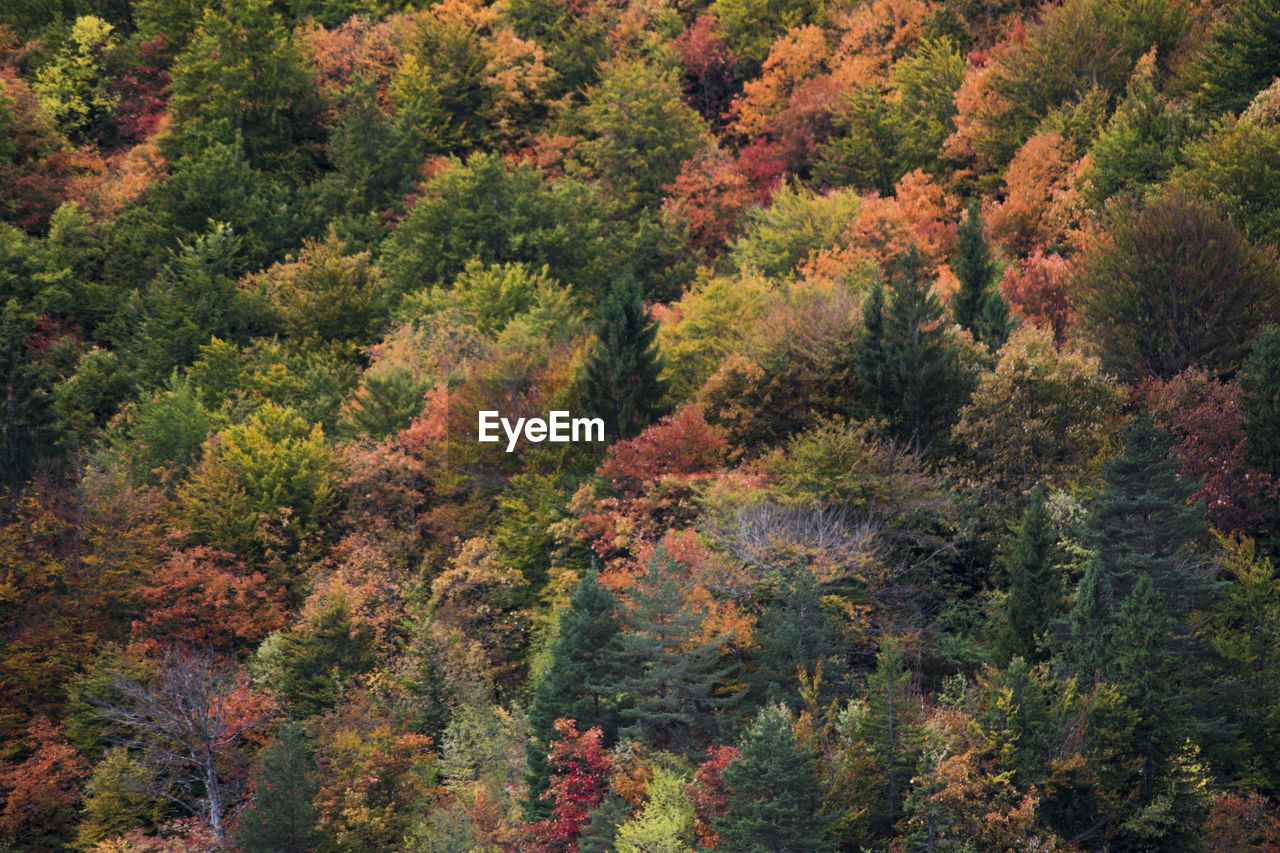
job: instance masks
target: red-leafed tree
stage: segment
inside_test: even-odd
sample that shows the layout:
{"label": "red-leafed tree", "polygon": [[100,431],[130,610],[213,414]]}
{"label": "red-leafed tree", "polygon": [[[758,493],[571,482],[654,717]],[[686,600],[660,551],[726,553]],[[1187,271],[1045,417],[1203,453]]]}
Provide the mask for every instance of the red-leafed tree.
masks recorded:
{"label": "red-leafed tree", "polygon": [[60,848],[55,839],[72,825],[78,816],[79,785],[88,774],[88,767],[58,729],[46,719],[39,719],[28,727],[24,745],[17,747],[28,752],[24,760],[11,764],[0,765],[0,795],[4,803],[0,816],[0,841],[17,849],[47,849],[44,844]]}
{"label": "red-leafed tree", "polygon": [[1245,795],[1231,793],[1219,795],[1215,800],[1211,814],[1203,830],[1203,838],[1210,853],[1233,853],[1246,850],[1261,853],[1280,853],[1280,817],[1274,803],[1266,797],[1255,793]]}
{"label": "red-leafed tree", "polygon": [[225,652],[250,650],[267,636],[285,626],[288,607],[288,591],[282,586],[273,587],[260,572],[247,570],[244,562],[233,554],[204,546],[177,550],[137,593],[145,608],[145,618],[133,622],[133,635],[147,648],[156,648],[177,642],[193,648],[210,648]]}
{"label": "red-leafed tree", "polygon": [[759,202],[759,196],[737,163],[718,151],[698,156],[685,162],[675,182],[666,188],[668,194],[662,206],[662,218],[677,225],[688,225],[690,246],[713,258],[721,254],[736,234],[739,221],[745,212]]}
{"label": "red-leafed tree", "polygon": [[120,140],[129,143],[141,143],[156,132],[168,106],[167,87],[171,78],[166,68],[173,62],[170,47],[164,35],[160,34],[138,45],[133,63],[121,78],[119,85],[119,102],[115,110]]}
{"label": "red-leafed tree", "polygon": [[554,724],[557,738],[551,741],[548,762],[551,768],[550,788],[542,796],[554,803],[552,818],[529,825],[532,840],[540,851],[572,853],[577,850],[577,839],[588,822],[591,811],[599,805],[607,792],[612,761],[602,744],[602,730],[597,726],[579,734],[573,720],[557,719]]}
{"label": "red-leafed tree", "polygon": [[717,746],[709,750],[707,759],[698,767],[693,782],[686,789],[695,811],[694,831],[700,847],[709,850],[717,850],[720,837],[713,828],[712,821],[717,818],[724,818],[728,809],[728,793],[723,781],[723,772],[730,762],[739,756],[739,749],[729,746]]}
{"label": "red-leafed tree", "polygon": [[1051,329],[1056,343],[1060,345],[1066,341],[1071,322],[1069,296],[1070,264],[1057,254],[1046,254],[1038,248],[1028,257],[1006,269],[1000,289],[1016,315],[1023,317],[1040,327]]}
{"label": "red-leafed tree", "polygon": [[724,40],[720,22],[714,13],[708,12],[700,15],[689,28],[671,43],[684,70],[683,84],[687,102],[714,126],[722,122],[734,96],[741,88],[742,74],[738,61]]}

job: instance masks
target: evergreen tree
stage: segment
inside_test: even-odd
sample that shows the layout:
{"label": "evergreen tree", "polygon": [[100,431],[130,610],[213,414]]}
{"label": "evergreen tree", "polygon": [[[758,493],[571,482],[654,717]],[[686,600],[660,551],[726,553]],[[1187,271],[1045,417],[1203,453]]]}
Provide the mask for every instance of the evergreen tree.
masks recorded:
{"label": "evergreen tree", "polygon": [[1084,533],[1085,542],[1095,551],[1102,568],[1108,575],[1116,599],[1126,599],[1141,576],[1149,576],[1157,589],[1184,613],[1191,601],[1210,589],[1213,583],[1192,568],[1187,549],[1207,532],[1202,505],[1188,503],[1200,486],[1181,477],[1179,462],[1171,456],[1171,438],[1145,416],[1123,433],[1124,451],[1109,461],[1104,470],[1104,489],[1092,505]]}
{"label": "evergreen tree", "polygon": [[1248,357],[1242,365],[1239,378],[1249,456],[1254,466],[1280,479],[1280,329],[1273,326],[1265,329],[1259,334]]}
{"label": "evergreen tree", "polygon": [[753,676],[753,694],[767,703],[785,702],[793,708],[797,701],[798,673],[801,668],[811,677],[820,663],[823,667],[824,700],[829,700],[838,680],[843,674],[838,628],[823,609],[821,588],[811,571],[805,568],[783,584],[780,598],[762,613],[757,624],[757,668]]}
{"label": "evergreen tree", "polygon": [[713,819],[713,827],[720,836],[719,849],[739,853],[819,853],[836,849],[830,837],[830,819],[821,812],[823,797],[817,779],[815,757],[809,749],[797,743],[792,732],[793,719],[784,707],[773,705],[762,708],[740,745],[740,754],[725,769],[723,779],[728,792],[728,806],[726,816]]}
{"label": "evergreen tree", "polygon": [[318,813],[313,803],[319,788],[309,774],[312,760],[304,738],[301,724],[295,722],[281,729],[277,740],[262,752],[262,766],[255,786],[253,803],[242,817],[235,839],[243,853],[304,853],[315,849],[324,838],[317,828]]}
{"label": "evergreen tree", "polygon": [[873,832],[888,832],[901,816],[904,795],[914,768],[919,750],[919,733],[909,695],[911,677],[895,640],[886,640],[879,652],[876,669],[868,677],[863,712],[855,721],[853,736],[864,743],[883,783],[883,811],[869,816]]}
{"label": "evergreen tree", "polygon": [[886,364],[884,318],[885,305],[883,280],[877,276],[862,306],[862,321],[863,327],[858,343],[855,362],[855,371],[861,382],[861,407],[863,415],[870,418],[886,417],[887,393],[885,378]]}
{"label": "evergreen tree", "polygon": [[737,695],[717,694],[717,687],[732,670],[721,665],[721,652],[727,636],[694,643],[701,626],[701,614],[691,609],[677,579],[678,565],[666,550],[658,549],[647,562],[644,573],[632,591],[632,605],[626,616],[630,632],[622,637],[623,652],[634,673],[621,684],[634,700],[634,706],[622,709],[622,717],[630,723],[619,735],[644,741],[660,749],[691,754],[706,743],[720,726],[715,712],[737,700]]}
{"label": "evergreen tree", "polygon": [[526,817],[530,820],[544,819],[550,815],[550,804],[540,798],[549,785],[548,750],[556,719],[573,719],[582,731],[599,726],[607,744],[615,739],[620,720],[615,687],[622,675],[620,624],[615,611],[618,603],[612,592],[598,584],[596,573],[593,568],[583,577],[571,597],[569,607],[560,617],[559,635],[551,651],[551,664],[538,682],[529,714],[531,734],[526,746],[528,773],[526,778],[529,794],[526,804]]}
{"label": "evergreen tree", "polygon": [[1229,112],[1239,112],[1275,77],[1275,57],[1280,54],[1280,0],[1243,0],[1230,8],[1227,19],[1214,29],[1200,63],[1200,103],[1213,115]]}
{"label": "evergreen tree", "polygon": [[583,407],[587,413],[604,419],[607,433],[611,439],[630,438],[654,421],[661,413],[661,400],[667,384],[659,378],[663,364],[654,344],[657,330],[644,303],[639,285],[628,275],[616,281],[600,307],[596,348],[586,365]]}
{"label": "evergreen tree", "polygon": [[976,340],[983,342],[993,352],[999,349],[1008,338],[1010,330],[1008,307],[995,284],[996,266],[992,258],[978,204],[974,202],[957,232],[955,270],[961,286],[953,301],[953,319],[963,328],[971,332]]}
{"label": "evergreen tree", "polygon": [[867,353],[862,364],[873,373],[882,372],[883,377],[878,407],[890,420],[900,439],[910,443],[918,454],[928,448],[937,437],[946,433],[967,396],[972,383],[959,364],[956,352],[946,337],[947,331],[940,321],[944,314],[942,304],[924,279],[919,252],[913,248],[896,266],[889,279],[890,297],[884,323],[882,358],[879,365],[874,364],[874,351]]}
{"label": "evergreen tree", "polygon": [[1074,604],[1066,619],[1064,645],[1060,658],[1071,671],[1084,678],[1098,680],[1109,669],[1111,640],[1114,612],[1114,601],[1110,575],[1096,555],[1090,559],[1077,590]]}
{"label": "evergreen tree", "polygon": [[1009,562],[1010,587],[1005,611],[1006,621],[999,645],[1001,656],[1005,661],[1020,656],[1033,663],[1043,659],[1044,653],[1040,639],[1052,620],[1060,616],[1061,598],[1052,570],[1052,564],[1055,542],[1045,505],[1043,488],[1038,484],[1032,492],[1030,502],[1019,528],[1015,548]]}
{"label": "evergreen tree", "polygon": [[615,849],[615,841],[619,829],[625,820],[630,807],[628,803],[611,790],[592,813],[589,822],[578,839],[578,853],[612,853]]}

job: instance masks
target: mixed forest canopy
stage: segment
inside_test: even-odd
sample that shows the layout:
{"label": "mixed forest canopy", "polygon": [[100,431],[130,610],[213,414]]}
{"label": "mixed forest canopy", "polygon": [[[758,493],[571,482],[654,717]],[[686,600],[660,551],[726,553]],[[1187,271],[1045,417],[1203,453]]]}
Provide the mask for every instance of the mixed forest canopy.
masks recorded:
{"label": "mixed forest canopy", "polygon": [[[102,853],[761,851],[1280,851],[1280,97],[1280,0],[115,0],[4,0],[0,24],[0,850]],[[514,453],[475,440],[479,410],[516,418],[563,411],[604,421],[606,442],[526,445]]]}

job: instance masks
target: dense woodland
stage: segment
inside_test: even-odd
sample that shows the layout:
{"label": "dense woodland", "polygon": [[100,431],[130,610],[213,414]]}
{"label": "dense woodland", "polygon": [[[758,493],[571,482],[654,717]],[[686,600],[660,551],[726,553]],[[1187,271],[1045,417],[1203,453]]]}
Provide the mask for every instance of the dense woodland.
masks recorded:
{"label": "dense woodland", "polygon": [[[1280,0],[439,0],[4,0],[0,26],[0,850],[105,852],[788,851],[1280,851],[1280,174]],[[475,441],[477,410],[532,417],[556,408],[605,419],[607,442],[504,447]]]}

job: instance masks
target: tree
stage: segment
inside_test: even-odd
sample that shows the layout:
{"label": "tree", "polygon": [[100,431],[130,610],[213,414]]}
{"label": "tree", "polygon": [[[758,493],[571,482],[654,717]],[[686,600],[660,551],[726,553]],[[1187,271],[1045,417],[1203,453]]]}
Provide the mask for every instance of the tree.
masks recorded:
{"label": "tree", "polygon": [[108,739],[134,751],[154,775],[153,794],[172,802],[208,824],[220,846],[227,842],[227,821],[240,798],[244,782],[244,753],[249,735],[266,725],[270,717],[270,706],[248,688],[247,679],[209,653],[170,652],[159,660],[152,679],[145,681],[122,675],[115,679],[110,696],[87,699],[108,731]]}
{"label": "tree", "polygon": [[784,580],[780,597],[760,615],[755,635],[759,648],[753,656],[758,664],[753,676],[756,695],[770,702],[796,707],[800,697],[794,690],[800,686],[801,673],[811,677],[821,666],[827,695],[836,687],[847,665],[843,658],[838,624],[822,606],[822,590],[812,572],[805,566],[793,576]]}
{"label": "tree", "polygon": [[1259,329],[1280,316],[1280,277],[1273,249],[1253,245],[1230,219],[1210,207],[1174,192],[1149,200],[1136,210],[1121,206],[1111,214],[1107,240],[1096,244],[1083,258],[1075,278],[1076,306],[1085,331],[1107,367],[1126,379],[1173,376],[1194,364],[1228,376],[1238,369]]}
{"label": "tree", "polygon": [[572,720],[555,720],[555,737],[550,743],[550,753],[547,759],[551,769],[550,788],[541,796],[553,803],[552,814],[549,819],[532,824],[530,829],[539,843],[539,849],[568,853],[577,849],[577,837],[588,824],[590,817],[606,796],[612,762],[610,755],[602,748],[602,731],[597,727],[580,733]]}
{"label": "tree", "polygon": [[665,547],[658,547],[648,559],[640,579],[630,591],[630,603],[624,618],[629,631],[621,637],[624,659],[631,662],[631,673],[626,673],[614,689],[631,695],[633,704],[621,710],[622,719],[631,724],[620,730],[620,736],[641,740],[663,750],[692,754],[707,742],[721,724],[715,712],[737,701],[738,695],[720,693],[718,688],[733,667],[722,666],[720,658],[727,636],[698,641],[702,616],[691,608],[687,595],[678,582],[679,565]]}
{"label": "tree", "polygon": [[212,136],[225,143],[241,137],[249,163],[258,169],[306,172],[314,165],[319,138],[318,97],[314,80],[284,26],[284,22],[266,0],[229,1],[206,8],[190,44],[174,59],[171,107],[180,147],[200,147]]}
{"label": "tree", "polygon": [[293,723],[282,728],[277,737],[261,754],[261,767],[255,781],[253,803],[241,816],[235,840],[240,849],[248,853],[305,853],[315,848],[323,839],[317,828],[318,813],[313,803],[319,789],[312,776],[314,765],[300,723]]}
{"label": "tree", "polygon": [[1231,9],[1228,17],[1214,28],[1198,66],[1199,89],[1197,95],[1202,106],[1212,113],[1239,112],[1274,78],[1273,58],[1280,47],[1280,28],[1276,23],[1280,16],[1280,5],[1273,0],[1244,0]]}
{"label": "tree", "polygon": [[1280,328],[1270,326],[1260,331],[1248,356],[1242,365],[1239,377],[1241,401],[1244,415],[1248,451],[1251,461],[1274,478],[1280,478]]}
{"label": "tree", "polygon": [[648,853],[652,851],[687,851],[694,838],[694,810],[686,791],[685,779],[674,771],[658,768],[647,786],[645,804],[634,816],[619,827],[614,848],[618,853]]}
{"label": "tree", "polygon": [[551,650],[551,664],[538,681],[529,713],[531,735],[526,747],[528,770],[526,819],[533,820],[547,817],[550,809],[542,797],[549,783],[547,753],[557,719],[573,719],[588,728],[600,728],[604,744],[615,740],[620,719],[615,687],[623,674],[617,599],[609,589],[600,585],[594,568],[585,574],[570,598],[569,608],[560,615],[558,636]]}
{"label": "tree", "polygon": [[1021,657],[1033,664],[1046,656],[1042,637],[1053,620],[1059,617],[1062,601],[1058,581],[1053,571],[1053,559],[1056,543],[1046,510],[1043,487],[1038,486],[1032,491],[1029,505],[1018,529],[1016,543],[1008,564],[1009,590],[1005,612],[1005,624],[998,644],[1003,658]]}
{"label": "tree", "polygon": [[724,770],[723,777],[728,793],[726,814],[711,821],[720,838],[716,849],[757,853],[797,853],[811,851],[818,853],[835,849],[830,834],[830,819],[821,811],[823,799],[818,783],[815,756],[807,747],[798,743],[792,733],[793,720],[789,712],[781,706],[767,706],[761,709],[739,746],[739,753]]}
{"label": "tree", "polygon": [[41,719],[29,726],[23,743],[10,745],[21,749],[17,760],[0,765],[0,794],[5,802],[0,814],[0,839],[18,849],[46,849],[59,846],[75,819],[80,788],[88,772],[88,766],[67,741],[62,732],[48,721]]}
{"label": "tree", "polygon": [[644,303],[639,286],[631,276],[624,276],[614,283],[599,309],[595,348],[585,367],[582,409],[585,413],[604,419],[606,435],[612,439],[631,438],[661,415],[661,400],[667,385],[660,377],[662,362],[655,345],[656,328]]}
{"label": "tree", "polygon": [[954,269],[960,282],[959,292],[953,297],[952,314],[957,324],[973,333],[975,338],[985,343],[992,352],[999,350],[1008,336],[1009,329],[1007,308],[998,289],[993,287],[996,269],[992,259],[978,205],[973,203],[956,234],[956,258]]}
{"label": "tree", "polygon": [[901,651],[896,640],[886,639],[877,656],[876,669],[868,675],[865,697],[853,724],[851,736],[869,756],[875,769],[875,811],[868,816],[871,829],[875,834],[885,834],[901,816],[903,801],[919,749],[919,738],[911,694],[912,673],[905,667]]}

